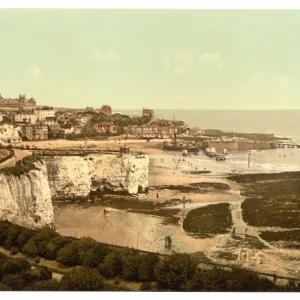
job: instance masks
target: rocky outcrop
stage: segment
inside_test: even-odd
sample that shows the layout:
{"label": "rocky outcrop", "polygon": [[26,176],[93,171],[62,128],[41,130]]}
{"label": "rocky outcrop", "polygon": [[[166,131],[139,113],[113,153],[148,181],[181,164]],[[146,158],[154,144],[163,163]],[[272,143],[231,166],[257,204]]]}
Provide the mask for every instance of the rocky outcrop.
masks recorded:
{"label": "rocky outcrop", "polygon": [[0,174],[0,189],[2,192],[0,198],[0,219],[5,220],[25,226],[32,227],[40,227],[44,225],[53,223],[54,214],[53,213],[52,200],[67,200],[88,198],[91,192],[102,192],[106,191],[134,194],[147,191],[148,185],[148,177],[149,157],[143,155],[139,156],[112,154],[91,154],[87,156],[49,156],[34,160],[33,159],[22,167],[20,172],[12,172],[3,170]]}
{"label": "rocky outcrop", "polygon": [[0,199],[0,219],[9,221],[23,226],[32,227],[41,227],[44,225],[53,223],[54,216],[51,197],[51,193],[48,182],[47,171],[45,164],[42,162],[36,162],[37,168],[19,176],[4,174],[0,174],[0,188],[1,192]]}

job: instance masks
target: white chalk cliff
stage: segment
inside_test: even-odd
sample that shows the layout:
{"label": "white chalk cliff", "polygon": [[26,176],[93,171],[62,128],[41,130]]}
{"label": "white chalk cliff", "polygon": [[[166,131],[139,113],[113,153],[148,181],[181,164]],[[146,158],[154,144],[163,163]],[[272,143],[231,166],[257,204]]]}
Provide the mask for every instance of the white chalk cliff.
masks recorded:
{"label": "white chalk cliff", "polygon": [[19,176],[0,174],[0,219],[9,221],[23,226],[32,227],[40,227],[44,225],[53,223],[54,217],[52,202],[53,199],[61,199],[65,200],[77,198],[87,198],[91,192],[106,190],[127,192],[133,194],[146,191],[148,184],[148,179],[149,157],[144,155],[139,156],[112,154],[92,154],[87,156],[64,156],[44,157],[38,162],[34,163],[37,169],[32,170],[25,174]]}

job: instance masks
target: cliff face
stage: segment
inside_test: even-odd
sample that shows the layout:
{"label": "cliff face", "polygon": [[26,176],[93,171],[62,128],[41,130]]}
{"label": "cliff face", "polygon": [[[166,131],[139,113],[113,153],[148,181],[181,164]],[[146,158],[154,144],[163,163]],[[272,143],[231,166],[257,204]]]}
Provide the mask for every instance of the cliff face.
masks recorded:
{"label": "cliff face", "polygon": [[51,196],[47,175],[47,170],[45,164],[41,161],[36,163],[38,169],[29,171],[27,174],[20,175],[20,177],[9,175],[0,174],[0,189],[1,193],[0,198],[0,219],[9,221],[23,226],[32,227],[40,227],[47,224],[52,224],[54,217]]}
{"label": "cliff face", "polygon": [[68,156],[45,157],[45,159],[51,192],[54,199],[69,199],[81,197],[87,197],[91,191],[101,191],[105,189],[113,191],[123,191],[131,194],[135,194],[139,192],[144,192],[148,186],[148,176],[149,158],[146,156],[140,156],[107,154],[99,155],[92,154],[84,157],[78,156]]}
{"label": "cliff face", "polygon": [[122,156],[113,154],[92,154],[84,157],[80,156],[67,156],[45,157],[40,160],[35,162],[36,169],[31,170],[25,174],[17,176],[0,173],[0,191],[2,192],[0,196],[0,219],[7,220],[28,227],[40,227],[46,224],[52,224],[54,217],[52,203],[53,199],[69,200],[73,198],[87,198],[91,192],[106,190],[127,192],[131,194],[135,194],[139,192],[144,192],[148,186],[148,174],[149,160],[148,156],[138,156],[126,155]]}

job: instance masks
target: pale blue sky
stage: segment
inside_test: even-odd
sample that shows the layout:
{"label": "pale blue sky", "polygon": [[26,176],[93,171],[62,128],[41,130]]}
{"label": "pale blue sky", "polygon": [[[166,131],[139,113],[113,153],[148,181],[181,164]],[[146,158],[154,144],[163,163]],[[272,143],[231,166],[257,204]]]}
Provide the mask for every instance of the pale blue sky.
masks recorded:
{"label": "pale blue sky", "polygon": [[0,71],[0,93],[5,97],[15,97],[22,93],[35,98],[39,103],[55,106],[72,107],[99,106],[109,104],[116,108],[140,108],[144,107],[184,109],[300,109],[300,69],[299,65],[300,47],[300,11],[216,11],[194,10],[16,10],[0,10],[0,36],[1,40]]}

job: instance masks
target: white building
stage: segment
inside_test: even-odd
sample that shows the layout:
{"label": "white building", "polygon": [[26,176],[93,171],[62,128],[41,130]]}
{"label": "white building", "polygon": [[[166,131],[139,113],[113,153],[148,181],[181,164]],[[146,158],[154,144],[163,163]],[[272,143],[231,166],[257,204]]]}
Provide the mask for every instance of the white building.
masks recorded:
{"label": "white building", "polygon": [[47,108],[40,108],[42,109],[37,109],[33,112],[36,114],[38,122],[39,121],[45,121],[47,117],[51,117],[54,118],[56,117],[56,113],[57,111],[53,109]]}
{"label": "white building", "polygon": [[24,123],[35,124],[37,120],[37,118],[36,114],[32,113],[18,113],[20,114],[15,114],[15,122],[18,123]]}

